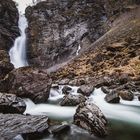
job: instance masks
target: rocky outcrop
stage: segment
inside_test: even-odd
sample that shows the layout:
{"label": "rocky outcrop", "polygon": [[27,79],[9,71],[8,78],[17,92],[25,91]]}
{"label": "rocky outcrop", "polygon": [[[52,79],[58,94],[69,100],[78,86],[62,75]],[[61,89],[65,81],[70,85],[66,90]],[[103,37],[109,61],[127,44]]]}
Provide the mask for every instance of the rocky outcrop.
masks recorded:
{"label": "rocky outcrop", "polygon": [[16,136],[20,134],[26,135],[30,135],[34,136],[34,138],[41,133],[44,133],[42,132],[47,131],[48,127],[48,117],[44,116],[27,116],[15,114],[14,115],[12,114],[0,114],[0,138],[6,140],[10,140],[12,139]]}
{"label": "rocky outcrop", "polygon": [[81,103],[78,107],[76,111],[76,114],[74,116],[74,124],[78,125],[78,126],[83,128],[84,129],[88,130],[90,133],[100,137],[105,137],[103,136],[107,135],[107,121],[105,117],[99,108],[94,104],[89,102],[84,102],[86,103]]}
{"label": "rocky outcrop", "polygon": [[18,16],[18,11],[15,4],[12,0],[1,0],[0,3],[0,50],[9,50],[12,46],[16,37],[19,35],[18,20],[19,14]]}
{"label": "rocky outcrop", "polygon": [[15,96],[16,95],[4,93],[0,93],[0,113],[13,113],[11,114],[16,113],[22,113],[20,114],[24,113],[25,109],[26,109],[26,105],[23,99],[20,98]]}
{"label": "rocky outcrop", "polygon": [[86,97],[85,97],[81,94],[77,95],[67,94],[69,95],[65,95],[60,103],[61,106],[75,106],[81,103],[86,101]]}
{"label": "rocky outcrop", "polygon": [[29,27],[27,31],[28,43],[28,48],[27,46],[28,53],[29,63],[36,66],[44,66],[49,67],[57,63],[63,62],[79,54],[78,50],[81,48],[80,52],[89,46],[93,42],[99,38],[99,37],[105,33],[105,29],[103,25],[106,20],[106,16],[104,12],[104,8],[102,2],[103,1],[98,0],[94,1],[80,0],[60,0],[59,2],[56,0],[50,0],[38,3],[36,6],[26,8],[26,16],[29,23]]}
{"label": "rocky outcrop", "polygon": [[36,103],[46,102],[49,96],[50,88],[51,88],[52,80],[50,79],[48,74],[46,70],[36,68],[28,67],[24,67],[22,68],[16,69],[10,72],[5,78],[5,79],[0,82],[1,91],[11,93],[16,95],[20,97],[30,98],[32,100]]}

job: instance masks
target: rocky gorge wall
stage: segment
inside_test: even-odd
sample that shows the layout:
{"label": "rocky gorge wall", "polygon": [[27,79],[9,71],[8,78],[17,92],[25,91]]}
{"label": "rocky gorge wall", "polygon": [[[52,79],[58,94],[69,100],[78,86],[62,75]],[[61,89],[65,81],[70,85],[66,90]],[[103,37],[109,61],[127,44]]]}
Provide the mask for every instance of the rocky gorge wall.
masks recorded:
{"label": "rocky gorge wall", "polygon": [[19,35],[18,20],[18,11],[15,4],[12,0],[1,0],[0,3],[0,79],[2,78],[13,69],[13,65],[10,63],[10,59],[8,53],[9,50],[12,46],[16,37]]}
{"label": "rocky gorge wall", "polygon": [[49,0],[39,3],[35,6],[26,8],[26,16],[29,23],[29,27],[27,31],[28,42],[27,53],[28,59],[30,64],[36,66],[42,66],[49,67],[57,63],[60,63],[65,61],[76,56],[79,45],[83,50],[102,35],[104,34],[106,29],[103,25],[106,20],[106,17],[103,6],[102,1],[98,0],[94,1],[88,0],[82,0],[84,1],[78,0],[59,0],[61,1],[53,0]]}

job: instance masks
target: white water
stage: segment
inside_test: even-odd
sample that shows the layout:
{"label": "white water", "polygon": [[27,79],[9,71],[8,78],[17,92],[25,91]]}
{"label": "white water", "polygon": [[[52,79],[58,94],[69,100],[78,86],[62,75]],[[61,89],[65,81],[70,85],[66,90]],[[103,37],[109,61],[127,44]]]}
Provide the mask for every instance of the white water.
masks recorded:
{"label": "white water", "polygon": [[[93,94],[89,97],[89,101],[94,103],[100,108],[107,118],[117,120],[119,120],[131,123],[135,123],[140,124],[140,112],[139,108],[140,106],[140,102],[136,99],[135,99],[132,101],[127,101],[121,100],[120,104],[111,104],[107,103],[104,99],[105,95],[101,90],[102,89],[96,89]],[[57,104],[63,97],[62,91],[61,91],[63,86],[60,86],[60,90],[51,90],[49,101],[51,103],[53,103],[53,105],[47,104],[40,104],[36,105],[32,102],[26,99],[27,109],[25,113],[25,114],[28,113],[28,114],[37,115],[45,114],[54,119],[63,120],[72,119],[76,111],[76,107],[62,107]],[[74,87],[72,94],[77,94],[77,87]]]}
{"label": "white water", "polygon": [[79,44],[76,54],[77,55],[79,55],[79,52],[81,48],[80,44]]}
{"label": "white water", "polygon": [[24,14],[25,12],[26,7],[30,5],[31,6],[37,3],[37,1],[40,1],[38,0],[13,0],[17,3],[17,7],[19,11],[19,20],[18,25],[20,30],[20,34],[22,34],[18,37],[17,37],[12,48],[10,49],[9,53],[11,62],[14,66],[16,68],[27,66],[28,66],[28,64],[26,56],[26,33],[25,33],[27,26],[28,28],[28,23],[26,18]]}
{"label": "white water", "polygon": [[17,37],[15,41],[14,46],[11,48],[9,53],[11,62],[14,66],[15,68],[24,67],[22,66],[27,66],[28,64],[26,57],[26,39],[25,28],[26,30],[28,23],[27,25],[27,21],[24,15],[20,15],[19,18],[19,26],[21,34],[21,36]]}

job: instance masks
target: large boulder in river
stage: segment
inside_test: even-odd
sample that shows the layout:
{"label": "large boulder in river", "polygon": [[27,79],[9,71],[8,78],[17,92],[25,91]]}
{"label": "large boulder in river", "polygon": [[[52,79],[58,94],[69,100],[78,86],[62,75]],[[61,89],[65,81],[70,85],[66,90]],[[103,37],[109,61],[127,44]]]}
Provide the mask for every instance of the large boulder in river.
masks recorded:
{"label": "large boulder in river", "polygon": [[119,103],[120,102],[120,98],[118,92],[114,91],[111,91],[110,93],[106,95],[104,99],[106,100],[104,101],[107,101],[109,103]]}
{"label": "large boulder in river", "polygon": [[89,102],[84,102],[86,103],[81,103],[78,107],[76,111],[76,114],[74,116],[74,124],[78,125],[78,126],[83,128],[89,131],[90,133],[100,137],[103,137],[107,135],[107,121],[105,117],[99,108],[94,104]]}
{"label": "large boulder in river", "polygon": [[28,67],[24,67],[22,68],[16,69],[12,71],[6,76],[4,80],[0,82],[0,90],[4,91],[2,92],[6,92],[10,93],[15,94],[20,97],[30,98],[32,100],[36,103],[46,102],[49,96],[50,89],[51,87],[52,81],[47,72],[45,69]]}
{"label": "large boulder in river", "polygon": [[12,46],[16,37],[19,35],[18,20],[19,17],[18,10],[17,10],[15,2],[14,2],[11,0],[0,0],[0,49],[3,50],[9,50]]}
{"label": "large boulder in river", "polygon": [[94,1],[80,0],[59,0],[59,2],[56,0],[48,0],[39,3],[32,7],[28,7],[26,10],[26,16],[28,20],[29,26],[27,30],[28,45],[27,49],[28,53],[29,63],[36,66],[44,66],[49,67],[57,63],[61,63],[76,56],[80,52],[87,48],[90,44],[96,40],[105,33],[105,29],[104,29],[103,25],[106,20],[106,17],[104,13],[104,9],[102,1],[98,0]]}
{"label": "large boulder in river", "polygon": [[81,94],[76,95],[68,94],[69,95],[65,95],[60,103],[61,106],[75,106],[81,103],[86,101],[86,97],[85,97]]}
{"label": "large boulder in river", "polygon": [[91,85],[83,85],[79,87],[77,91],[77,92],[82,94],[86,96],[90,96],[90,93],[91,95],[94,90],[94,87]]}
{"label": "large boulder in river", "polygon": [[134,99],[134,95],[131,91],[125,90],[121,90],[119,91],[118,92],[119,96],[124,100],[132,101]]}
{"label": "large boulder in river", "polygon": [[23,99],[22,99],[18,97],[16,97],[16,95],[4,93],[0,93],[0,113],[22,113],[20,114],[24,113],[25,109],[26,109],[26,105]]}
{"label": "large boulder in river", "polygon": [[27,135],[33,135],[35,139],[36,137],[36,136],[43,132],[47,131],[48,127],[48,117],[46,116],[27,116],[16,114],[0,114],[0,138],[6,140],[10,140],[14,138],[16,136],[20,134]]}

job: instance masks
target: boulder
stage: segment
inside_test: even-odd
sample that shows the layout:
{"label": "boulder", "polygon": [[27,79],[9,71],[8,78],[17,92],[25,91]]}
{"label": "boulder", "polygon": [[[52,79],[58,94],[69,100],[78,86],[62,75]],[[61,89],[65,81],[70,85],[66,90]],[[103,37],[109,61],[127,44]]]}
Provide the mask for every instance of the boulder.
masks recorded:
{"label": "boulder", "polygon": [[94,87],[91,85],[84,85],[80,86],[80,87],[77,91],[77,92],[82,94],[86,96],[90,96],[90,94],[94,91]]}
{"label": "boulder", "polygon": [[120,98],[118,93],[116,91],[112,91],[111,93],[106,95],[104,99],[106,100],[104,101],[107,101],[109,103],[119,103],[120,102]]}
{"label": "boulder", "polygon": [[46,116],[27,116],[16,114],[0,114],[0,138],[6,140],[10,140],[14,138],[16,136],[21,134],[26,135],[30,135],[35,136],[48,130],[48,117]]}
{"label": "boulder", "polygon": [[72,89],[72,88],[68,86],[64,86],[62,90],[62,93],[65,94],[69,94]]}
{"label": "boulder", "polygon": [[15,95],[11,94],[4,93],[0,93],[0,113],[13,113],[11,114],[16,113],[21,113],[21,114],[25,111],[26,107],[26,105],[23,99],[20,98]]}
{"label": "boulder", "polygon": [[61,106],[75,106],[81,103],[86,101],[86,97],[85,97],[81,94],[77,95],[67,94],[69,95],[65,95],[60,103]]}
{"label": "boulder", "polygon": [[[22,68],[16,69],[10,72],[4,80],[0,82],[1,89],[0,90],[2,90],[5,92],[11,93],[16,95],[20,97],[29,98],[35,102],[35,103],[39,103],[46,102],[49,96],[51,86],[52,82],[52,81],[47,72],[46,69],[28,67],[24,67]],[[5,88],[6,87],[8,88]],[[3,88],[5,89],[2,89]]]}
{"label": "boulder", "polygon": [[102,86],[101,89],[105,94],[109,94],[111,91],[108,87],[104,86]]}
{"label": "boulder", "polygon": [[119,96],[124,100],[132,101],[134,98],[134,94],[132,92],[125,90],[120,90],[122,91],[118,91]]}
{"label": "boulder", "polygon": [[65,134],[65,133],[69,132],[70,128],[70,125],[64,124],[60,125],[56,125],[49,127],[49,132],[53,134],[54,136],[59,135]]}
{"label": "boulder", "polygon": [[83,102],[85,103],[81,103],[78,107],[74,116],[74,124],[76,124],[78,126],[83,128],[84,129],[88,130],[90,133],[100,137],[103,137],[107,135],[107,121],[105,117],[101,111],[95,104],[88,102]]}

